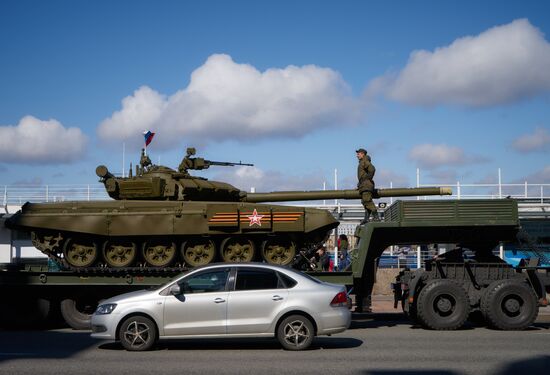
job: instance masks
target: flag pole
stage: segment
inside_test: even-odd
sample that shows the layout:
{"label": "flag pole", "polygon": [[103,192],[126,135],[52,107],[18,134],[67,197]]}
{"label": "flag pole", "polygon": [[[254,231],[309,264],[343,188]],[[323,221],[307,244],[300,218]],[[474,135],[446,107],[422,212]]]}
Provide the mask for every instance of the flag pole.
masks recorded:
{"label": "flag pole", "polygon": [[123,146],[122,159],[122,176],[124,179],[125,175],[125,142],[123,142]]}

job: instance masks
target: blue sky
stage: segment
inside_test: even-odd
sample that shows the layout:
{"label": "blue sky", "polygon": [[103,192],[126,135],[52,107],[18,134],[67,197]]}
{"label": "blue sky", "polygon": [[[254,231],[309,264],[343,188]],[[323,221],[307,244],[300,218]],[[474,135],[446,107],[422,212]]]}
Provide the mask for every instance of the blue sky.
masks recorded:
{"label": "blue sky", "polygon": [[255,168],[210,169],[203,176],[227,180],[246,190],[252,186],[259,190],[320,188],[324,180],[332,188],[334,168],[338,168],[339,188],[354,187],[356,168],[355,148],[364,147],[369,151],[377,168],[377,183],[412,186],[416,183],[416,168],[420,168],[422,183],[495,182],[500,167],[504,182],[550,183],[550,3],[542,1],[419,1],[343,1],[5,1],[0,2],[0,184],[28,183],[59,184],[96,182],[95,167],[103,163],[116,172],[122,171],[122,143],[126,149],[126,163],[138,161],[143,129],[158,133],[147,151],[154,162],[176,167],[188,146],[197,146],[201,155],[211,160],[254,162]]}

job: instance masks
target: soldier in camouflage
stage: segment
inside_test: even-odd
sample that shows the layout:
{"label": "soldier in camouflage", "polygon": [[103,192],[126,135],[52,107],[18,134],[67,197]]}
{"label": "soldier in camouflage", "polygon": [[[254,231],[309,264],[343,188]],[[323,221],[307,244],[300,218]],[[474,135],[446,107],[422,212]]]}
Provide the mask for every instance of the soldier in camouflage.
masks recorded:
{"label": "soldier in camouflage", "polygon": [[141,153],[140,164],[143,171],[147,170],[152,164],[151,160],[147,154],[146,156],[145,150],[146,149],[142,148]]}
{"label": "soldier in camouflage", "polygon": [[367,151],[361,147],[360,149],[356,150],[358,161],[358,189],[361,194],[361,201],[365,209],[365,216],[361,224],[364,224],[370,220],[371,216],[373,221],[378,221],[379,218],[377,210],[372,200],[375,184],[373,180],[376,170],[374,166],[371,162],[371,158],[367,155]]}

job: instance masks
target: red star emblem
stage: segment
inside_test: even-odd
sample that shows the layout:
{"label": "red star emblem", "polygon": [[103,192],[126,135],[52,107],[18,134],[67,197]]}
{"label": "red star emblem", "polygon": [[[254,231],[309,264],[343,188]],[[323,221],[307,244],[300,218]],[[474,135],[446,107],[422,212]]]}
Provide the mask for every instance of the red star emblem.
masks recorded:
{"label": "red star emblem", "polygon": [[261,219],[265,216],[263,215],[258,215],[257,211],[255,208],[252,215],[247,215],[247,217],[250,221],[249,226],[251,226],[256,225],[261,226]]}

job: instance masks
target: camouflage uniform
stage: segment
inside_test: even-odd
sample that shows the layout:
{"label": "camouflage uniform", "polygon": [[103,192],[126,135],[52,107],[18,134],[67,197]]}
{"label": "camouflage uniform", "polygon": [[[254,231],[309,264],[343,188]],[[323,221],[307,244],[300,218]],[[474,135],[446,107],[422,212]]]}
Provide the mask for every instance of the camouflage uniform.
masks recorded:
{"label": "camouflage uniform", "polygon": [[195,148],[189,148],[187,149],[187,153],[186,155],[181,162],[177,170],[181,173],[188,174],[188,169],[194,169],[194,161],[195,159],[191,157],[196,154],[195,153]]}
{"label": "camouflage uniform", "polygon": [[143,148],[141,152],[140,164],[143,170],[147,169],[148,167],[152,165],[152,163],[149,157],[145,154],[145,150]]}
{"label": "camouflage uniform", "polygon": [[371,158],[365,153],[364,157],[359,160],[357,173],[358,177],[358,183],[357,187],[361,194],[361,201],[366,211],[365,214],[365,220],[362,222],[367,222],[372,213],[374,220],[378,220],[378,212],[372,200],[375,184],[373,180],[376,170],[374,166],[371,162]]}

